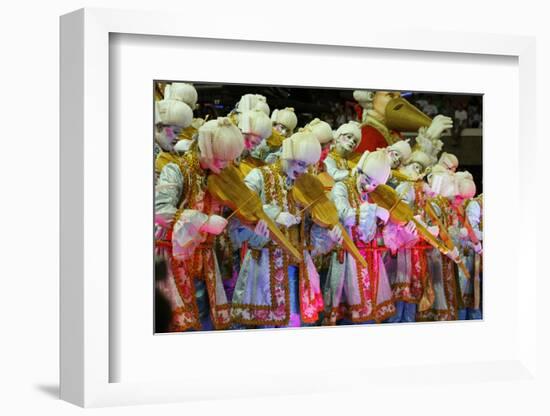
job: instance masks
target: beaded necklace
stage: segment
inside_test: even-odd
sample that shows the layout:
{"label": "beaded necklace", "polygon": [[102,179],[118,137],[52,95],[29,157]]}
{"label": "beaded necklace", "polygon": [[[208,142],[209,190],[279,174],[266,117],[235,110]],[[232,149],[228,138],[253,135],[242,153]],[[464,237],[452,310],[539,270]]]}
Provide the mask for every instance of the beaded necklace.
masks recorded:
{"label": "beaded necklace", "polygon": [[357,180],[357,174],[356,174],[344,180],[344,183],[347,189],[348,193],[348,200],[351,207],[355,209],[356,217],[355,222],[355,226],[358,226],[360,221],[360,211],[361,199],[358,191],[356,186]]}
{"label": "beaded necklace", "polygon": [[336,163],[338,169],[349,170],[350,168],[348,159],[341,155],[337,153],[335,149],[332,149],[329,153],[329,157],[331,157]]}
{"label": "beaded necklace", "polygon": [[187,153],[176,161],[183,176],[184,194],[182,195],[178,210],[175,215],[174,224],[178,221],[184,209],[188,208],[197,209],[204,212],[208,212],[209,207],[205,207],[206,202],[205,197],[206,176],[204,171],[200,167],[198,153],[196,149],[191,148]]}

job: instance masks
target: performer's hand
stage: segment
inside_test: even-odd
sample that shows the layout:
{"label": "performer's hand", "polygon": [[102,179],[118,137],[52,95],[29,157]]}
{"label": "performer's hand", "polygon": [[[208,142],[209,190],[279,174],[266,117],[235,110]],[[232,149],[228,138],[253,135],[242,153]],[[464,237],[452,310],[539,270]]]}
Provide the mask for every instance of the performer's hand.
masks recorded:
{"label": "performer's hand", "polygon": [[459,231],[459,236],[462,238],[467,238],[468,236],[468,231],[465,227],[461,227]]}
{"label": "performer's hand", "polygon": [[451,259],[456,263],[457,263],[460,261],[459,256],[459,252],[457,248],[455,247],[452,251],[447,254],[447,256]]}
{"label": "performer's hand", "polygon": [[388,221],[390,214],[388,210],[382,207],[378,206],[377,205],[376,212],[376,216],[380,219],[385,223]]}
{"label": "performer's hand", "polygon": [[263,220],[259,220],[254,230],[254,233],[266,239],[269,238],[269,230],[265,221]]}
{"label": "performer's hand", "polygon": [[275,221],[276,221],[276,223],[284,226],[288,228],[289,227],[300,223],[300,218],[291,214],[288,212],[281,212],[277,217]]}
{"label": "performer's hand", "polygon": [[219,235],[225,228],[227,224],[227,220],[219,215],[211,215],[208,219],[205,224],[202,225],[200,231],[215,235]]}
{"label": "performer's hand", "polygon": [[160,227],[167,229],[171,227],[173,223],[174,215],[174,214],[169,215],[165,214],[156,214],[155,217],[155,224]]}
{"label": "performer's hand", "polygon": [[442,115],[435,116],[427,130],[426,134],[430,139],[434,140],[439,139],[444,131],[453,128],[453,122],[452,118]]}
{"label": "performer's hand", "polygon": [[405,228],[409,234],[417,235],[417,233],[416,224],[411,220],[406,224]]}
{"label": "performer's hand", "polygon": [[474,246],[474,250],[477,254],[481,255],[483,252],[483,250],[481,242],[479,242]]}
{"label": "performer's hand", "polygon": [[332,241],[340,245],[341,243],[342,245],[343,237],[342,232],[340,228],[341,227],[335,226],[330,230],[329,230],[328,234]]}
{"label": "performer's hand", "polygon": [[432,226],[428,226],[427,229],[430,233],[431,234],[435,237],[437,237],[439,234],[439,227],[436,225]]}

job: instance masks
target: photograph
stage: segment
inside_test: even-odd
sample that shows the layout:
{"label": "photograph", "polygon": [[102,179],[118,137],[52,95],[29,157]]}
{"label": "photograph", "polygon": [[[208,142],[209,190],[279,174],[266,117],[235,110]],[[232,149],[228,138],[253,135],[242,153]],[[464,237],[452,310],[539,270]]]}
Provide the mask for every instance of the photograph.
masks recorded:
{"label": "photograph", "polygon": [[153,80],[151,99],[154,110],[151,146],[151,179],[154,183],[154,311],[155,333],[291,328],[477,320],[483,320],[483,95],[438,92],[218,83],[189,80]]}

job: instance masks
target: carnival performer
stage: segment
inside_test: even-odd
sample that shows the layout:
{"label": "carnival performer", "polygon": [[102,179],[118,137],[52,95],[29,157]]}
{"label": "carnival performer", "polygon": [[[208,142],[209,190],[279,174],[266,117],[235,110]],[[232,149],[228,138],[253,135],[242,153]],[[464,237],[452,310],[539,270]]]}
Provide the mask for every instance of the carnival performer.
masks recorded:
{"label": "carnival performer", "polygon": [[[164,98],[167,99],[180,101],[188,105],[193,111],[197,108],[198,94],[194,86],[190,83],[178,82],[174,82],[166,85],[164,91]],[[193,140],[196,139],[198,132],[198,128],[204,124],[205,120],[199,117],[194,117],[190,126],[181,130],[178,136],[179,141],[174,149],[180,153],[187,151]]]}
{"label": "carnival performer", "polygon": [[312,134],[316,137],[321,145],[321,156],[318,163],[314,168],[314,172],[312,173],[318,174],[325,171],[325,166],[324,162],[331,149],[333,142],[333,133],[332,129],[328,123],[319,119],[320,118],[315,118],[303,127],[304,131],[310,132]]}
{"label": "carnival performer", "polygon": [[457,168],[458,168],[459,164],[458,158],[453,154],[445,152],[442,152],[437,164],[437,166],[440,166],[452,172],[456,172]]}
{"label": "carnival performer", "polygon": [[226,220],[220,216],[221,208],[206,190],[206,180],[208,175],[218,173],[241,154],[244,148],[244,141],[241,132],[226,117],[207,122],[199,128],[197,141],[184,156],[164,166],[155,189],[155,222],[158,253],[157,260],[167,262],[168,278],[158,283],[160,290],[170,302],[172,310],[171,331],[229,328],[230,323],[230,310],[223,287],[216,257],[213,247],[215,237],[221,233],[227,224]]}
{"label": "carnival performer", "polygon": [[186,104],[176,100],[165,99],[155,102],[155,145],[156,149],[155,154],[155,181],[158,180],[158,176],[164,166],[168,163],[177,161],[178,155],[174,148],[179,139],[180,132],[191,125],[193,117],[192,109]]}
{"label": "carnival performer", "polygon": [[253,230],[233,217],[229,224],[234,246],[241,246],[246,240],[248,247],[233,294],[232,305],[232,320],[238,325],[263,327],[268,326],[285,327],[316,323],[319,318],[319,313],[324,309],[319,284],[319,277],[311,257],[327,251],[342,238],[340,230],[336,227],[328,231],[310,222],[294,199],[291,192],[294,181],[319,159],[321,148],[316,138],[309,133],[299,131],[283,141],[280,161],[252,170],[245,178],[246,185],[259,195],[262,201],[264,211],[271,217],[293,245],[303,251],[303,264],[299,265],[275,242],[270,239],[265,222],[259,221]]}
{"label": "carnival performer", "polygon": [[391,165],[391,169],[394,170],[399,168],[405,164],[411,156],[412,150],[408,140],[401,140],[385,148],[387,152],[390,159]]}
{"label": "carnival performer", "polygon": [[331,151],[329,152],[324,161],[326,172],[332,177],[335,182],[343,180],[350,176],[350,171],[356,165],[349,160],[359,145],[361,140],[361,131],[358,122],[351,121],[340,126],[336,131],[334,135],[334,145]]}
{"label": "carnival performer", "polygon": [[[258,109],[238,112],[234,119],[243,135],[245,145],[245,149],[236,162],[243,176],[246,176],[252,169],[266,165],[261,157],[259,148],[265,143],[265,139],[271,135],[272,131],[271,121],[264,111]],[[217,249],[224,254],[219,266],[224,270],[223,274],[224,278],[223,282],[227,298],[231,300],[240,268],[241,260],[245,251],[245,247],[239,246],[233,246],[227,227],[217,240]]]}
{"label": "carnival performer", "polygon": [[270,113],[270,109],[265,96],[258,94],[244,94],[239,100],[235,106],[235,107],[227,116],[236,126],[238,123],[237,115],[244,112],[257,110],[263,112],[269,117]]}
{"label": "carnival performer", "polygon": [[[416,321],[449,320],[456,320],[458,316],[459,300],[457,295],[458,291],[456,268],[455,263],[460,262],[460,254],[456,246],[444,256],[438,249],[426,250],[428,271],[433,289],[433,301],[429,307],[417,312]],[[454,222],[450,203],[457,193],[456,181],[453,173],[440,166],[434,166],[427,176],[428,185],[425,189],[426,202],[424,208],[424,220],[429,224],[438,226],[439,235],[449,249],[451,244],[449,232],[449,228]]]}
{"label": "carnival performer", "polygon": [[265,163],[261,156],[259,148],[264,141],[272,134],[272,128],[271,121],[267,115],[262,111],[258,110],[252,110],[243,112],[237,114],[237,125],[242,133],[245,141],[245,149],[240,157],[238,161],[239,168],[245,177],[253,168],[263,166]]}
{"label": "carnival performer", "polygon": [[482,246],[482,234],[479,228],[481,216],[481,209],[479,203],[474,199],[476,188],[472,175],[468,172],[456,172],[455,178],[457,183],[457,193],[451,205],[454,215],[455,222],[449,229],[454,242],[458,248],[461,256],[464,260],[465,264],[470,276],[466,277],[462,270],[458,269],[458,278],[460,300],[459,304],[458,319],[462,320],[469,319],[481,319],[480,300],[480,282]]}
{"label": "carnival performer", "polygon": [[272,163],[280,158],[280,150],[283,140],[293,134],[297,124],[297,118],[293,108],[289,107],[282,109],[274,109],[271,116],[272,126],[272,130],[271,135],[260,144],[257,149],[257,157],[264,160],[266,164]]}
{"label": "carnival performer", "polygon": [[343,320],[343,323],[361,323],[384,320],[395,313],[390,285],[380,253],[380,245],[377,220],[387,223],[389,216],[388,210],[369,201],[368,194],[387,181],[390,174],[390,160],[385,149],[374,152],[365,152],[351,175],[343,181],[336,182],[331,193],[331,198],[336,205],[341,222],[353,239],[360,252],[367,261],[368,267],[366,268],[357,263],[351,254],[341,249],[333,252],[324,293],[325,307],[324,325],[333,325]]}
{"label": "carnival performer", "polygon": [[[313,134],[318,140],[321,145],[321,156],[318,163],[313,168],[314,173],[324,171],[324,165],[323,163],[326,156],[330,150],[331,145],[333,141],[333,130],[327,122],[323,121],[318,118],[315,118],[302,128],[298,131],[304,131]],[[276,152],[272,153],[266,157],[266,163],[272,163],[280,159],[281,151],[280,149]],[[268,140],[269,141],[275,136],[275,132]],[[319,168],[322,164],[322,169]]]}
{"label": "carnival performer", "polygon": [[[426,250],[432,250],[431,246],[418,236],[414,224],[401,225],[390,221],[383,229],[384,242],[388,250],[384,255],[384,261],[390,280],[397,313],[388,319],[388,322],[415,322],[419,303],[422,310],[428,308],[433,303],[433,289],[427,267]],[[404,165],[400,166],[394,177],[398,183],[395,189],[402,199],[407,202],[416,214],[415,218],[425,226],[422,213],[425,202],[425,194],[426,184],[422,180],[425,168],[430,166],[430,157],[420,150],[415,150]],[[427,226],[428,232],[437,237],[439,231],[437,226]]]}

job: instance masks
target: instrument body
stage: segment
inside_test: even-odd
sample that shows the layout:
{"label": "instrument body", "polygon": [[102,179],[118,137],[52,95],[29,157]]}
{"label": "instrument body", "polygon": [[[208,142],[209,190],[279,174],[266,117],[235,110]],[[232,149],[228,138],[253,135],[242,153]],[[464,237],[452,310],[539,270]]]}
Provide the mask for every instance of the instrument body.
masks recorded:
{"label": "instrument body", "polygon": [[[425,210],[431,218],[437,225],[440,231],[440,235],[447,245],[449,251],[455,250],[455,245],[447,229],[437,215],[431,204],[432,204],[432,201],[428,200],[425,206]],[[469,271],[466,267],[463,259],[456,262],[458,266],[462,271],[464,275],[467,279],[471,278]]]}
{"label": "instrument body", "polygon": [[226,167],[219,175],[210,175],[208,179],[207,187],[212,196],[219,200],[222,204],[232,209],[239,219],[245,223],[250,224],[258,223],[259,219],[264,221],[269,229],[271,235],[288,254],[292,256],[300,263],[303,261],[303,257],[299,250],[293,246],[273,221],[263,210],[263,206],[260,197],[244,183],[242,175],[234,165]]}
{"label": "instrument body", "polygon": [[304,172],[295,182],[292,192],[295,200],[310,210],[313,220],[319,225],[325,228],[337,226],[341,231],[343,239],[343,246],[363,267],[367,267],[367,263],[365,259],[361,254],[346,230],[340,222],[337,210],[333,202],[327,197],[323,183],[315,176]]}
{"label": "instrument body", "polygon": [[[440,234],[447,244],[444,244],[431,234],[427,228],[414,217],[414,211],[405,201],[401,200],[397,192],[389,186],[384,184],[379,186],[373,191],[369,195],[376,204],[385,208],[390,212],[390,219],[394,222],[400,225],[404,225],[413,220],[420,237],[442,253],[446,255],[455,248],[446,228],[434,212],[430,200],[426,204],[425,209],[428,214],[439,227]],[[457,264],[469,280],[470,275],[462,259]]]}

